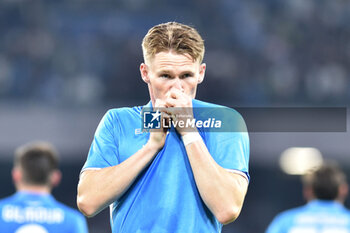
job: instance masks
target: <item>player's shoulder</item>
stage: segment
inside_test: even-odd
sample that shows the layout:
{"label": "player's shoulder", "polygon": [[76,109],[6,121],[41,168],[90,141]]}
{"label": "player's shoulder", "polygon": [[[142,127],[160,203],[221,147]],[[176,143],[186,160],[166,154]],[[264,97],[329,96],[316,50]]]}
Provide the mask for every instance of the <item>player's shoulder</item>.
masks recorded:
{"label": "player's shoulder", "polygon": [[209,107],[207,108],[211,107],[215,108],[218,107],[223,108],[227,108],[226,106],[212,103],[196,99],[193,99],[192,102],[194,108],[197,107]]}
{"label": "player's shoulder", "polygon": [[276,220],[277,219],[281,221],[284,221],[293,219],[297,217],[298,215],[303,214],[307,211],[307,206],[305,205],[303,206],[301,206],[293,208],[283,211],[276,216]]}
{"label": "player's shoulder", "polygon": [[304,206],[302,206],[300,207],[293,208],[291,209],[285,210],[279,213],[274,217],[272,221],[269,225],[266,231],[266,233],[286,232],[289,227],[293,225],[295,220],[300,213],[303,212]]}
{"label": "player's shoulder", "polygon": [[105,117],[112,118],[118,118],[125,117],[136,116],[140,115],[140,114],[142,110],[142,106],[134,106],[132,107],[126,107],[112,108],[106,111],[108,112],[105,113]]}
{"label": "player's shoulder", "polygon": [[193,99],[192,102],[193,108],[204,108],[213,109],[226,110],[235,115],[236,114],[237,116],[241,116],[240,113],[233,108],[226,106],[203,101],[197,99]]}
{"label": "player's shoulder", "polygon": [[101,120],[100,125],[103,126],[114,127],[118,125],[120,125],[121,124],[117,122],[122,122],[129,119],[134,119],[139,118],[142,107],[140,106],[137,106],[133,107],[126,107],[112,108],[107,110]]}
{"label": "player's shoulder", "polygon": [[345,206],[341,205],[341,209],[343,214],[347,216],[347,218],[349,218],[350,220],[350,209],[346,208]]}
{"label": "player's shoulder", "polygon": [[211,103],[195,99],[193,99],[192,104],[193,104],[193,108],[206,108],[210,111],[215,111],[223,113],[227,116],[230,117],[234,117],[238,119],[243,120],[243,118],[241,114],[235,109],[234,108],[218,104]]}
{"label": "player's shoulder", "polygon": [[13,195],[12,195],[5,197],[4,197],[0,199],[0,208],[1,208],[5,205],[11,203],[12,203],[16,200],[15,196],[16,197],[14,193]]}
{"label": "player's shoulder", "polygon": [[205,118],[209,117],[214,119],[217,121],[221,121],[222,123],[220,130],[223,132],[247,132],[247,129],[245,121],[241,114],[237,110],[233,108],[222,105],[211,103],[206,102],[194,99],[193,104],[194,113],[196,117]]}

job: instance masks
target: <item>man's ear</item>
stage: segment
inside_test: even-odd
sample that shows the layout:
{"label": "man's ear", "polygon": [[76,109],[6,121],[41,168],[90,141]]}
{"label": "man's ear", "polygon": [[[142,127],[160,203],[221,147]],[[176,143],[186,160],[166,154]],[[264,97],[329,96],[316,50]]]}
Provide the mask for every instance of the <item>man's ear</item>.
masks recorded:
{"label": "man's ear", "polygon": [[146,64],[145,63],[141,63],[140,68],[140,70],[141,76],[144,82],[148,84],[149,83],[149,79],[148,68]]}
{"label": "man's ear", "polygon": [[54,187],[58,186],[60,182],[62,177],[62,173],[60,171],[56,169],[56,170],[53,171],[50,178],[50,182],[52,187]]}
{"label": "man's ear", "polygon": [[202,63],[199,68],[199,75],[198,84],[202,83],[204,79],[205,75],[206,65],[205,63]]}
{"label": "man's ear", "polygon": [[303,196],[304,198],[307,202],[313,200],[315,198],[314,195],[312,188],[309,186],[305,185],[303,188]]}
{"label": "man's ear", "polygon": [[13,182],[14,184],[18,184],[22,179],[22,174],[19,168],[18,167],[14,167],[12,170],[12,176]]}
{"label": "man's ear", "polygon": [[343,185],[342,183],[339,187],[338,192],[338,199],[340,199],[340,201],[344,202],[346,199],[348,195],[349,189],[349,188],[348,184],[344,183]]}

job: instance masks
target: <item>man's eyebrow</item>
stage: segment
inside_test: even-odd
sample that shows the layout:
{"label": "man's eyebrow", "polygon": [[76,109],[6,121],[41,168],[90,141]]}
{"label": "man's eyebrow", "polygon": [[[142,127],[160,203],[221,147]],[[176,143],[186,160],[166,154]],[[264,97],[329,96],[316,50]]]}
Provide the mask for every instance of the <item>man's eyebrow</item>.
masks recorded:
{"label": "man's eyebrow", "polygon": [[185,71],[181,72],[181,75],[186,74],[191,74],[192,75],[196,72],[189,70],[187,71]]}

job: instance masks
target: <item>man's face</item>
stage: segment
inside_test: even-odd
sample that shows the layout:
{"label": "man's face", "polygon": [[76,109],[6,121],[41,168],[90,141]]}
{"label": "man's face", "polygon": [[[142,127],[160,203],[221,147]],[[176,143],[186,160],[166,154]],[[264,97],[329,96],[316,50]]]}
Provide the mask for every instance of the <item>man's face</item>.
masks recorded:
{"label": "man's face", "polygon": [[203,80],[205,72],[206,65],[193,60],[189,55],[185,54],[185,55],[172,52],[159,52],[146,64],[141,64],[140,69],[143,80],[148,84],[152,102],[154,103],[156,99],[166,100],[167,97],[170,90],[176,89],[194,99],[195,97],[197,86]]}

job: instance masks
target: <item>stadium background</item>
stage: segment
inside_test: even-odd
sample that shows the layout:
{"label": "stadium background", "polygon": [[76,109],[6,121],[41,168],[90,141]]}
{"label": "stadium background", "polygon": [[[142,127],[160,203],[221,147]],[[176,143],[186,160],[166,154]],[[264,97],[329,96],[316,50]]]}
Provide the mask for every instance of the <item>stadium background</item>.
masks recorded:
{"label": "stadium background", "polygon": [[[0,199],[15,192],[11,180],[12,153],[16,146],[35,139],[48,140],[55,144],[61,153],[62,184],[53,191],[58,200],[75,207],[76,186],[80,169],[84,163],[95,128],[106,110],[114,107],[142,105],[148,101],[148,91],[139,74],[138,67],[142,61],[141,40],[151,26],[162,22],[173,21],[194,25],[205,39],[207,71],[204,83],[199,86],[197,98],[233,107],[321,107],[348,106],[350,98],[350,2],[345,0],[254,0],[250,1],[242,0],[139,0],[61,1],[1,0],[0,5],[0,156]],[[251,143],[250,173],[252,178],[246,200],[240,217],[235,223],[225,226],[223,232],[240,233],[262,233],[268,224],[279,211],[303,204],[299,177],[284,174],[278,165],[280,154],[289,147],[310,146],[318,148],[325,158],[338,161],[349,175],[350,168],[349,145],[349,132],[327,133],[303,132],[296,133],[284,132],[250,133]],[[90,233],[109,232],[108,210],[89,220]]]}

